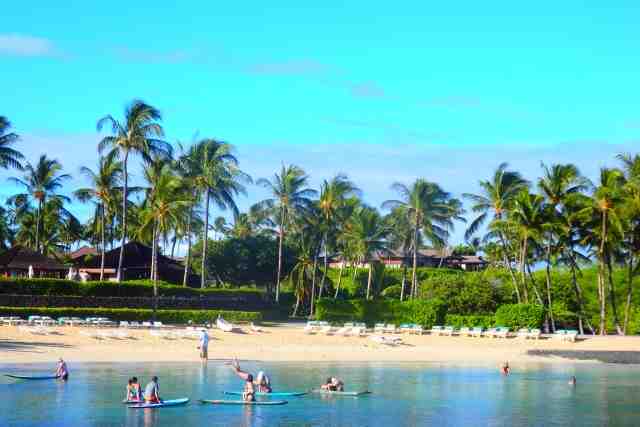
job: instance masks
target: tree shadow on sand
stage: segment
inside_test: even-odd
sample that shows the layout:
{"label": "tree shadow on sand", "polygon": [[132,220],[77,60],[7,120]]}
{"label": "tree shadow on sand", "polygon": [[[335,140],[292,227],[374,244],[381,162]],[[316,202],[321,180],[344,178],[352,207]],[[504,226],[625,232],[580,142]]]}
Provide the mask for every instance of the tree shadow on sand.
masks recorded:
{"label": "tree shadow on sand", "polygon": [[40,342],[35,341],[28,342],[3,339],[0,339],[0,351],[28,352],[39,353],[43,353],[43,351],[38,351],[37,348],[53,348],[57,349],[68,348],[74,347],[67,344],[60,343]]}

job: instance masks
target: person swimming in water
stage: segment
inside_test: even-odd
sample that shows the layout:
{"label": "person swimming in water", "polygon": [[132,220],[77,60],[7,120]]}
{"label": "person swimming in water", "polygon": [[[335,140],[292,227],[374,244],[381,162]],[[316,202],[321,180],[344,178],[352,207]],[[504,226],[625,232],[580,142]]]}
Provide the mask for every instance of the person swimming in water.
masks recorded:
{"label": "person swimming in water", "polygon": [[576,386],[577,380],[575,376],[572,376],[569,380],[568,384],[572,386]]}
{"label": "person swimming in water", "polygon": [[59,359],[55,375],[64,381],[68,381],[69,372],[67,366],[65,362],[62,358],[59,358]]}
{"label": "person swimming in water", "polygon": [[246,381],[248,377],[251,377],[252,384],[254,385],[254,392],[256,388],[258,392],[265,393],[271,393],[272,389],[269,377],[262,371],[259,372],[257,377],[255,381],[253,375],[241,370],[238,362],[235,358],[231,363],[231,366],[235,373],[241,378]]}

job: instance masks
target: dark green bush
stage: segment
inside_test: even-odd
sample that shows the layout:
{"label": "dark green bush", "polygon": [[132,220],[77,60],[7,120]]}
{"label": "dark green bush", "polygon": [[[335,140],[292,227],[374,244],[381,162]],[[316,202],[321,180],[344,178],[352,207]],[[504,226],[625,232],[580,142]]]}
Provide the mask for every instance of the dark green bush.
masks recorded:
{"label": "dark green bush", "polygon": [[320,320],[326,320],[336,322],[361,321],[371,325],[378,322],[401,323],[416,323],[428,328],[443,321],[446,313],[446,305],[440,300],[414,300],[402,302],[395,300],[336,300],[329,298],[323,298],[316,305],[316,317]]}
{"label": "dark green bush", "polygon": [[[117,309],[95,308],[57,308],[5,307],[0,307],[0,315],[5,316],[19,316],[23,317],[31,315],[45,315],[53,318],[64,317],[91,317],[96,316],[107,317],[113,320],[144,321],[149,321],[152,317],[153,312],[149,309]],[[156,315],[156,320],[167,323],[180,324],[185,324],[191,321],[194,323],[206,323],[214,321],[220,315],[227,320],[235,322],[244,321],[258,321],[262,319],[261,313],[257,312],[252,312],[217,310],[157,310]]]}
{"label": "dark green bush", "polygon": [[467,315],[447,314],[445,318],[445,325],[453,326],[457,328],[466,327],[477,327],[490,328],[495,326],[495,315]]}
{"label": "dark green bush", "polygon": [[539,305],[529,304],[506,304],[508,305],[503,305],[496,310],[495,319],[496,325],[509,327],[513,329],[526,328],[540,328],[544,319],[545,311],[543,307]]}
{"label": "dark green bush", "polygon": [[[84,283],[59,279],[0,279],[0,293],[7,294],[34,295],[64,295],[106,297],[153,297],[153,284],[150,280],[127,281],[122,283],[93,281]],[[255,290],[240,289],[226,290],[206,288],[208,289],[200,289],[170,285],[163,282],[158,287],[159,296],[193,298],[212,296],[237,296],[239,292],[244,296],[262,298],[263,293]]]}

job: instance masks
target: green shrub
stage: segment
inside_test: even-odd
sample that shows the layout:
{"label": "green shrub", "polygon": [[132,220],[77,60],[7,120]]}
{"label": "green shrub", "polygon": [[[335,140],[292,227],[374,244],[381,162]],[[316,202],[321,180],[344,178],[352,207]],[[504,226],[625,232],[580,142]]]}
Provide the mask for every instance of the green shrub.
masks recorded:
{"label": "green shrub", "polygon": [[499,307],[495,315],[495,321],[496,325],[509,327],[515,330],[521,328],[540,328],[544,319],[545,311],[543,307],[539,305],[529,304],[507,304]]}
{"label": "green shrub", "polygon": [[462,327],[482,327],[486,329],[495,326],[495,315],[467,315],[447,314],[445,318],[445,325],[453,326],[458,329]]}
{"label": "green shrub", "polygon": [[336,300],[329,298],[322,298],[316,305],[316,317],[320,320],[324,320],[336,322],[361,321],[371,325],[378,322],[385,322],[398,324],[403,323],[416,323],[428,328],[443,321],[446,313],[446,305],[440,300],[414,300],[402,302],[395,300]]}
{"label": "green shrub", "polygon": [[[144,321],[152,319],[153,311],[149,309],[118,309],[96,308],[52,308],[44,307],[40,308],[24,307],[0,307],[0,315],[5,316],[19,316],[23,317],[31,315],[45,315],[53,318],[64,317],[89,317],[96,316],[107,317],[113,320]],[[168,323],[185,324],[191,321],[194,323],[206,323],[214,321],[219,315],[232,322],[251,321],[258,321],[262,319],[261,313],[257,312],[229,311],[225,310],[156,310],[156,320]]]}
{"label": "green shrub", "polygon": [[[399,301],[401,294],[401,285],[391,285],[383,290],[380,295],[385,298],[398,299]],[[404,290],[407,291],[407,289]]]}
{"label": "green shrub", "polygon": [[[145,280],[128,281],[120,283],[102,281],[78,282],[60,279],[0,279],[0,293],[5,294],[38,295],[62,295],[104,297],[153,297],[153,285],[151,281]],[[262,298],[263,292],[249,289],[228,290],[220,289],[198,289],[187,287],[170,285],[165,282],[159,282],[158,289],[159,296],[170,297],[196,298],[210,296],[238,296],[238,292],[245,296],[256,298]]]}

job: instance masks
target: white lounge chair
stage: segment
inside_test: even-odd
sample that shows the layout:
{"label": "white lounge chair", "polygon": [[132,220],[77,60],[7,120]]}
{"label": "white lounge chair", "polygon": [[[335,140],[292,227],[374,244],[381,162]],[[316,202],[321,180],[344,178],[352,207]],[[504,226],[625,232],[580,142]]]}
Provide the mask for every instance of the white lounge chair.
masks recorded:
{"label": "white lounge chair", "polygon": [[439,325],[434,325],[430,330],[431,335],[437,335],[439,336],[443,331],[443,327]]}
{"label": "white lounge chair", "polygon": [[350,334],[351,336],[355,336],[362,337],[366,336],[366,328],[360,327],[362,326],[355,326],[351,329]]}
{"label": "white lounge chair", "polygon": [[253,332],[259,333],[263,332],[263,329],[259,326],[255,325],[252,321],[250,324],[250,330]]}
{"label": "white lounge chair", "polygon": [[471,332],[471,336],[474,337],[482,337],[483,333],[483,328],[481,327],[474,327],[472,331]]}
{"label": "white lounge chair", "polygon": [[303,329],[303,332],[310,335],[315,334],[316,331],[315,324],[314,322],[307,322],[307,323]]}
{"label": "white lounge chair", "polygon": [[129,322],[127,321],[120,321],[119,323],[119,327],[122,328],[129,328],[130,326]]}
{"label": "white lounge chair", "polygon": [[462,336],[469,336],[471,335],[471,331],[470,328],[465,326],[466,327],[461,327],[459,331],[459,335]]}
{"label": "white lounge chair", "polygon": [[142,327],[145,328],[150,328],[152,327],[152,323],[147,321],[143,321],[142,323]]}
{"label": "white lounge chair", "polygon": [[221,317],[219,317],[216,321],[216,326],[221,330],[225,332],[232,332],[238,328],[234,326],[234,325],[226,321]]}
{"label": "white lounge chair", "polygon": [[376,323],[374,326],[373,332],[379,334],[381,334],[385,332],[385,326],[387,326],[383,323]]}
{"label": "white lounge chair", "polygon": [[384,328],[384,332],[387,333],[396,333],[397,331],[396,325],[394,324],[386,324]]}
{"label": "white lounge chair", "polygon": [[319,332],[322,334],[329,336],[334,334],[335,330],[331,325],[326,325],[321,327]]}
{"label": "white lounge chair", "polygon": [[424,333],[424,329],[422,325],[414,324],[413,323],[411,330],[410,328],[410,333],[422,335]]}
{"label": "white lounge chair", "polygon": [[541,330],[539,329],[531,329],[528,334],[527,337],[529,339],[533,339],[538,340],[541,336]]}
{"label": "white lounge chair", "polygon": [[452,326],[445,326],[442,331],[441,334],[447,336],[453,336],[455,332],[455,328]]}
{"label": "white lounge chair", "polygon": [[153,327],[156,328],[162,328],[166,326],[160,321],[154,321],[153,323]]}
{"label": "white lounge chair", "polygon": [[351,329],[351,327],[343,326],[342,328],[338,329],[335,333],[335,335],[344,336],[348,334]]}

